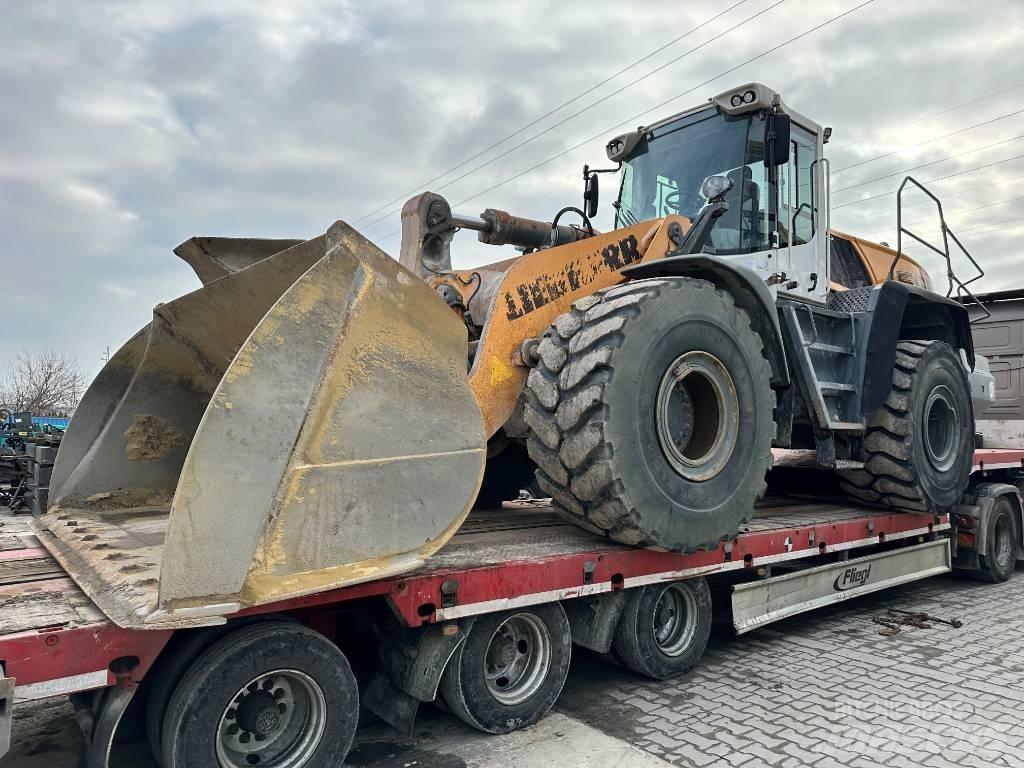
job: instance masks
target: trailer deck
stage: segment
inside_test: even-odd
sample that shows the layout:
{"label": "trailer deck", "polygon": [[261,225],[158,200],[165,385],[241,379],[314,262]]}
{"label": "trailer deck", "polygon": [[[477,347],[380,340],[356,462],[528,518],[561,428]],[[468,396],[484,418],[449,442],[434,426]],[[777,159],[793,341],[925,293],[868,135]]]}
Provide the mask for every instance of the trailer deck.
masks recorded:
{"label": "trailer deck", "polygon": [[[815,494],[766,497],[735,538],[711,550],[683,554],[630,547],[591,534],[564,520],[545,502],[507,502],[504,509],[473,512],[453,538],[423,565],[405,574],[206,617],[214,623],[269,614],[290,614],[331,639],[338,630],[337,617],[387,605],[401,626],[430,628],[413,634],[426,642],[421,660],[433,685],[394,688],[380,671],[365,693],[364,705],[398,728],[411,727],[417,701],[432,701],[445,663],[468,627],[494,613],[550,604],[563,604],[572,628],[572,642],[605,652],[623,601],[613,593],[640,594],[639,587],[680,583],[706,576],[731,594],[733,625],[741,633],[796,613],[953,569],[984,567],[986,522],[996,498],[1012,497],[1018,535],[1024,525],[1016,482],[1024,463],[1024,450],[978,450],[974,458],[973,482],[963,505],[950,515],[898,512],[857,506]],[[156,676],[181,649],[173,623],[152,629],[124,627],[86,594],[38,539],[27,516],[0,517],[0,714],[7,723],[0,741],[8,735],[12,704],[63,694],[79,694],[101,707],[91,738],[89,766],[103,766],[118,723],[135,691],[160,657]],[[418,658],[396,635],[392,661]],[[599,604],[612,607],[601,621],[592,621],[589,611]]]}
{"label": "trailer deck", "polygon": [[[559,519],[544,503],[518,504],[504,510],[474,512],[447,546],[421,568],[403,576],[289,600],[271,606],[274,611],[305,609],[374,597],[385,598],[410,627],[513,607],[542,603],[691,576],[760,567],[789,560],[871,546],[881,542],[921,538],[950,528],[948,518],[787,499],[766,501],[736,539],[710,551],[682,554],[637,549],[601,539]],[[16,701],[110,686],[117,679],[110,662],[123,657],[134,658],[131,675],[141,679],[173,631],[124,629],[109,621],[34,537],[25,518],[8,517],[0,527],[0,654],[6,677],[17,679]],[[239,615],[266,612],[265,607],[240,611]]]}

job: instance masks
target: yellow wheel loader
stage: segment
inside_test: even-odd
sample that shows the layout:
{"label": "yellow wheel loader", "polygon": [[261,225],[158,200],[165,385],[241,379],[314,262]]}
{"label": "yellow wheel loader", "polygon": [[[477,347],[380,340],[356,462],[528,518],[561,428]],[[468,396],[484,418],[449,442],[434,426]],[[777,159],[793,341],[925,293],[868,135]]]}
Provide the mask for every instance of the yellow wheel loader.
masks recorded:
{"label": "yellow wheel loader", "polygon": [[[811,448],[857,498],[897,509],[947,511],[960,500],[970,469],[974,419],[968,373],[975,360],[964,306],[933,292],[920,265],[894,251],[829,231],[827,130],[787,108],[772,89],[749,83],[673,117],[615,138],[606,147],[613,169],[585,170],[585,209],[565,208],[549,224],[490,209],[475,217],[454,213],[442,197],[427,192],[405,204],[401,259],[392,259],[342,221],[311,241],[275,241],[193,238],[175,251],[193,266],[204,287],[155,309],[152,322],[122,347],[93,383],[70,424],[51,481],[51,508],[34,523],[40,538],[107,615],[122,626],[177,626],[215,622],[240,607],[331,589],[413,569],[447,541],[476,502],[509,498],[533,473],[558,510],[581,527],[629,544],[682,551],[706,548],[734,535],[765,488],[773,447]],[[449,245],[459,229],[476,230],[481,242],[519,247],[517,257],[470,270],[452,270]],[[599,234],[590,223],[598,204],[598,173],[619,173],[615,230]]]}

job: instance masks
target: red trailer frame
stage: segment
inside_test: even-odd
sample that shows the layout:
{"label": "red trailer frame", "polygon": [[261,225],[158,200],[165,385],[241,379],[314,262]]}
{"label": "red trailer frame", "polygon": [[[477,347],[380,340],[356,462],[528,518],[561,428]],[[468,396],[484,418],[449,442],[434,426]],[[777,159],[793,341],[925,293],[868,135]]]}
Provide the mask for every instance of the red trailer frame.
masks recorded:
{"label": "red trailer frame", "polygon": [[[408,574],[244,610],[228,618],[293,612],[308,616],[370,598],[385,601],[406,627],[418,627],[520,606],[539,604],[709,574],[767,568],[775,564],[898,541],[917,542],[954,528],[949,515],[902,513],[807,501],[770,507],[744,527],[736,538],[709,551],[681,554],[639,549],[606,541],[568,525],[554,525],[545,508],[530,504],[471,517],[457,536],[424,566]],[[106,619],[31,535],[15,517],[0,532],[9,539],[0,552],[0,575],[6,568],[16,582],[0,584],[0,662],[7,689],[0,692],[8,712],[12,702],[140,684],[175,631],[122,629]],[[1024,450],[977,450],[974,477],[983,479],[989,472],[1024,468]],[[11,536],[26,545],[12,547]]]}

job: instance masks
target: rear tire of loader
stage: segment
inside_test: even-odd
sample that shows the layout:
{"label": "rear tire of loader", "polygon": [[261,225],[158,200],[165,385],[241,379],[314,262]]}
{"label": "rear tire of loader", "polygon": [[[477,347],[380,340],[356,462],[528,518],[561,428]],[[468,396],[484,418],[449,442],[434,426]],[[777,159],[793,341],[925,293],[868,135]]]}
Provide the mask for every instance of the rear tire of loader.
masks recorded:
{"label": "rear tire of loader", "polygon": [[183,676],[169,702],[163,725],[163,768],[191,768],[198,765],[237,768],[265,764],[314,767],[341,764],[350,749],[359,717],[358,686],[346,658],[334,644],[310,628],[288,622],[270,621],[248,626],[222,637],[195,659]]}
{"label": "rear tire of loader", "polygon": [[686,552],[717,547],[720,541],[734,535],[766,488],[765,475],[770,466],[775,395],[770,386],[771,371],[759,336],[752,328],[748,314],[728,294],[706,281],[687,278],[637,280],[597,292],[577,302],[545,332],[538,347],[539,364],[531,370],[524,393],[524,418],[530,429],[528,452],[538,466],[537,484],[553,498],[555,507],[578,525],[624,543]]}
{"label": "rear tire of loader", "polygon": [[666,680],[688,673],[697,665],[706,647],[713,621],[710,591],[705,578],[696,578],[667,584],[658,584],[635,588],[630,591],[614,635],[613,646],[616,656],[623,665],[641,675],[657,680]]}
{"label": "rear tire of loader", "polygon": [[842,491],[854,499],[903,511],[944,513],[952,510],[961,501],[973,464],[974,442],[973,404],[963,364],[957,352],[945,342],[924,340],[898,342],[890,393],[883,405],[868,417],[864,441],[865,469],[839,472],[839,480]]}
{"label": "rear tire of loader", "polygon": [[556,602],[482,615],[476,619],[467,637],[446,665],[438,694],[450,711],[468,725],[486,733],[502,734],[536,723],[551,707],[561,692],[568,674],[572,645],[570,624],[561,605]]}

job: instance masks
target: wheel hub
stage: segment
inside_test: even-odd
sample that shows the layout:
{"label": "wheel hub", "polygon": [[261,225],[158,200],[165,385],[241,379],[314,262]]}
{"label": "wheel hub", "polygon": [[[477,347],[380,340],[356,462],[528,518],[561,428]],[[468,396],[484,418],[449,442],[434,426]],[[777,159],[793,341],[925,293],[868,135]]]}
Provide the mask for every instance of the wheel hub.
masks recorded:
{"label": "wheel hub", "polygon": [[485,681],[489,692],[500,704],[513,705],[526,700],[541,688],[547,676],[551,661],[551,638],[546,624],[532,614],[523,613],[511,616],[497,628],[492,636],[485,654],[484,669]]}
{"label": "wheel hub", "polygon": [[726,466],[738,442],[739,404],[735,386],[730,374],[721,361],[709,353],[697,350],[684,353],[669,366],[659,386],[655,412],[657,435],[663,454],[678,474],[691,481],[706,481],[716,476]]}
{"label": "wheel hub", "polygon": [[994,532],[995,540],[994,549],[994,559],[1001,569],[1011,567],[1015,557],[1015,543],[1013,526],[1006,517],[1002,516],[997,519]]}
{"label": "wheel hub", "polygon": [[924,412],[925,420],[924,440],[928,461],[939,471],[948,471],[957,459],[957,446],[960,423],[958,411],[955,407],[955,397],[948,387],[941,385],[933,389],[926,400]]}
{"label": "wheel hub", "polygon": [[271,693],[264,690],[260,690],[253,694],[246,696],[238,707],[237,716],[237,722],[241,728],[252,733],[267,736],[280,724],[281,720],[276,701]]}
{"label": "wheel hub", "polygon": [[235,694],[225,708],[218,726],[216,750],[220,768],[245,768],[256,765],[290,768],[306,766],[317,748],[326,728],[327,707],[323,691],[313,678],[297,670],[278,670],[263,674],[249,682]]}
{"label": "wheel hub", "polygon": [[656,642],[660,651],[667,656],[678,656],[686,651],[695,636],[698,611],[695,597],[691,589],[681,584],[671,584],[664,589],[659,597],[654,611],[652,628]]}

